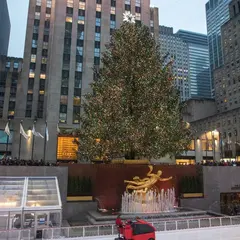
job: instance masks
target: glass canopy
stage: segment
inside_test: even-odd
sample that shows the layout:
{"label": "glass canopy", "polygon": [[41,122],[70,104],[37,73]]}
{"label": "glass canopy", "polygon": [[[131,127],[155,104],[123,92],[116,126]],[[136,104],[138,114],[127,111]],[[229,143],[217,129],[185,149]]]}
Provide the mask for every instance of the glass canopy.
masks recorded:
{"label": "glass canopy", "polygon": [[0,177],[0,211],[13,211],[32,210],[30,211],[39,210],[49,210],[47,209],[61,210],[62,206],[57,177]]}

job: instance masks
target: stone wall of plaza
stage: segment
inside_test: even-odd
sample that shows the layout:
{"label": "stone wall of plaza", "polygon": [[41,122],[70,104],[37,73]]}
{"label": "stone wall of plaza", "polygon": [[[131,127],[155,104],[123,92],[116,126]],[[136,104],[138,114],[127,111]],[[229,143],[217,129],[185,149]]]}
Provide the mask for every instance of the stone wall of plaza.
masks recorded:
{"label": "stone wall of plaza", "polygon": [[[131,180],[134,176],[138,176],[144,178],[149,170],[147,165],[132,165],[110,164],[100,164],[102,165],[94,164],[68,164],[57,167],[25,166],[0,166],[0,176],[55,176],[58,178],[60,191],[62,200],[65,218],[69,218],[74,215],[73,206],[80,208],[75,211],[84,211],[83,206],[86,206],[85,210],[89,208],[96,208],[96,204],[93,203],[88,206],[79,204],[77,203],[72,205],[67,202],[67,198],[68,176],[90,177],[92,181],[94,199],[98,199],[103,208],[113,209],[120,208],[121,200],[121,196],[124,192],[126,187],[123,180]],[[196,176],[201,170],[201,166],[181,166],[173,165],[169,166],[165,165],[155,165],[153,171],[155,174],[158,170],[162,170],[163,173],[162,178],[173,176],[172,180],[168,182],[159,182],[158,188],[163,189],[167,189],[175,186],[177,198],[179,197],[179,182],[183,176]]]}
{"label": "stone wall of plaza", "polygon": [[[99,200],[101,205],[111,209],[120,207],[121,196],[125,190],[124,180],[131,180],[134,176],[145,177],[148,171],[148,167],[145,165],[115,165],[109,164],[99,165],[87,164],[71,165],[56,167],[4,166],[0,166],[0,176],[55,176],[58,178],[60,191],[64,210],[64,215],[67,219],[75,214],[72,208],[67,201],[68,176],[90,177],[92,179],[93,193],[93,197]],[[183,176],[195,176],[200,173],[203,177],[204,198],[192,199],[181,199],[180,203],[182,207],[190,207],[205,210],[220,212],[221,193],[240,193],[240,167],[224,167],[180,166],[174,165],[170,166],[164,165],[155,165],[153,173],[161,169],[163,173],[162,177],[167,177],[172,176],[173,180],[169,182],[160,182],[158,187],[164,189],[175,186],[176,190],[177,200],[179,197],[179,182]],[[77,212],[81,211],[83,212],[89,208],[96,209],[96,204],[92,203],[88,206],[85,204],[77,204],[72,204],[77,207]],[[84,205],[87,209],[82,209]]]}
{"label": "stone wall of plaza", "polygon": [[204,198],[194,199],[181,199],[181,207],[189,207],[196,208],[204,210],[208,210],[216,212],[221,212],[221,201],[220,197],[221,193],[240,193],[240,167],[203,167],[203,172],[204,194]]}
{"label": "stone wall of plaza", "polygon": [[[120,208],[121,204],[121,196],[124,192],[126,187],[123,180],[130,180],[137,176],[144,178],[149,170],[147,165],[135,165],[113,164],[99,164],[101,165],[86,164],[72,165],[68,165],[69,171],[69,176],[82,176],[91,177],[93,184],[93,194],[95,198],[99,200],[100,203],[103,208],[113,209]],[[166,182],[159,182],[157,186],[161,189],[166,189],[171,187],[175,187],[177,198],[179,195],[179,183],[180,179],[184,176],[196,176],[201,168],[201,166],[189,166],[167,165],[155,165],[153,172],[155,173],[160,169],[163,173],[162,177],[164,178],[172,176],[174,178],[170,181]]]}

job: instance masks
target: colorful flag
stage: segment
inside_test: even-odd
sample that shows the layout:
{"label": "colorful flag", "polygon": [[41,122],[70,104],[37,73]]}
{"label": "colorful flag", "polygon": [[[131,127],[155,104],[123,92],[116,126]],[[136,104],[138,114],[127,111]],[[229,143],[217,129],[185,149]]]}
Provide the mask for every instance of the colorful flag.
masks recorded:
{"label": "colorful flag", "polygon": [[22,123],[20,123],[20,133],[25,139],[29,139],[29,137],[26,133],[23,128]]}
{"label": "colorful flag", "polygon": [[4,132],[9,136],[10,136],[11,132],[10,134],[9,123],[8,121],[7,124],[6,124]]}

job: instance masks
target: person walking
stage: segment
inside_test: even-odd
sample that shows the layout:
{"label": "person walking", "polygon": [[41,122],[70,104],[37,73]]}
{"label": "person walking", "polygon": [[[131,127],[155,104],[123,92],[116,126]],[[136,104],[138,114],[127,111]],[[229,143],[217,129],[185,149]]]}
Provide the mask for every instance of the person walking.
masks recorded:
{"label": "person walking", "polygon": [[121,215],[118,215],[116,219],[115,223],[118,229],[118,236],[120,240],[120,236],[122,233],[123,227],[123,223],[121,219]]}

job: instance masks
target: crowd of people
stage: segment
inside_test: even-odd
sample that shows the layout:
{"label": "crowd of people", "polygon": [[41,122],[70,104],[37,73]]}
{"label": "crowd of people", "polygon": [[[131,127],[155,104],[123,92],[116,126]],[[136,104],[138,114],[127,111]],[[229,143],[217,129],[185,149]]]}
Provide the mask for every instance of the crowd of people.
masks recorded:
{"label": "crowd of people", "polygon": [[209,161],[205,162],[202,162],[201,165],[206,166],[240,166],[240,162],[234,161],[219,161],[221,162],[213,161]]}
{"label": "crowd of people", "polygon": [[58,163],[52,163],[41,160],[25,160],[16,158],[12,158],[8,157],[6,158],[2,158],[0,162],[0,165],[3,166],[58,166]]}
{"label": "crowd of people", "polygon": [[[59,166],[59,162],[54,163],[52,162],[45,161],[41,159],[42,160],[27,160],[15,158],[7,157],[2,157],[4,158],[0,159],[0,166]],[[203,161],[205,162],[197,163],[197,165],[208,166],[240,166],[240,162],[234,161],[219,161],[221,162],[215,161]],[[174,164],[162,163],[162,164],[160,163],[162,165],[172,165]],[[72,161],[70,162],[67,163],[69,164],[73,164],[77,162]]]}

